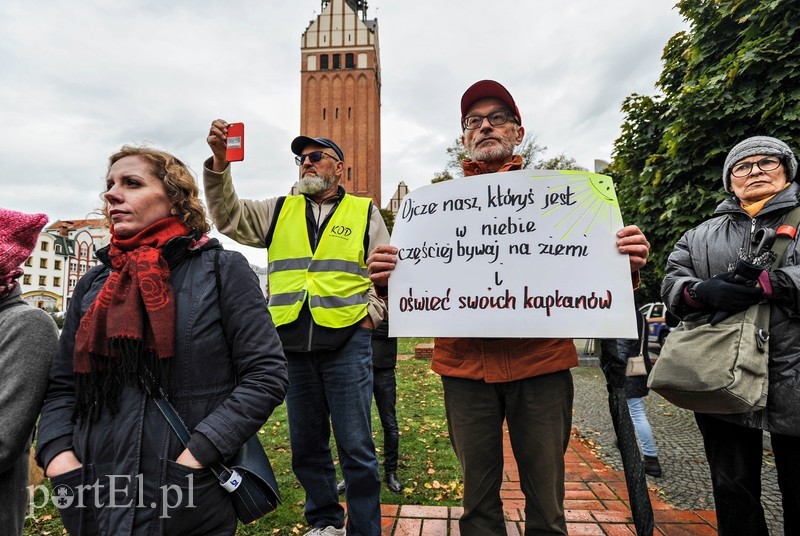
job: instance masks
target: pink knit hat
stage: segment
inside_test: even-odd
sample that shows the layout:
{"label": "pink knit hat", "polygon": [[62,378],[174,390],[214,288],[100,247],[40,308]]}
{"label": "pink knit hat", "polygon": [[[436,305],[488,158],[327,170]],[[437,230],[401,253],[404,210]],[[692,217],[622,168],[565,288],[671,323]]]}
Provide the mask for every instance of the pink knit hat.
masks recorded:
{"label": "pink knit hat", "polygon": [[16,270],[28,257],[36,245],[40,232],[49,219],[45,214],[27,214],[11,210],[0,208],[0,278]]}

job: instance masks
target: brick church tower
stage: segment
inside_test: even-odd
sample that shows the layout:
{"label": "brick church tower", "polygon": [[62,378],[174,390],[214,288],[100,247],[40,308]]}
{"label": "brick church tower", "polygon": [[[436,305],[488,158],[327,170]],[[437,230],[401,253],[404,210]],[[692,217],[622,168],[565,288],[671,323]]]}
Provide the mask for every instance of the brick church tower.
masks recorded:
{"label": "brick church tower", "polygon": [[345,156],[345,169],[341,183],[349,193],[372,198],[377,206],[381,206],[380,92],[381,88],[377,19],[367,20],[367,0],[322,0],[320,15],[309,24],[301,39],[301,134],[332,138],[342,149]]}

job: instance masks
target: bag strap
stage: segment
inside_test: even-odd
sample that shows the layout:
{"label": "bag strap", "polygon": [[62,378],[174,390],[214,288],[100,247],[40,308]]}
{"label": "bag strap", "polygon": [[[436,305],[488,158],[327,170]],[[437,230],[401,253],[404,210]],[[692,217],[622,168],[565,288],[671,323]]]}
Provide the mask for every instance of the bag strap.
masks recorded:
{"label": "bag strap", "polygon": [[[221,287],[222,285],[220,267],[220,263],[219,259],[221,249],[215,250],[214,263],[214,270],[216,283],[217,295],[221,307],[222,299],[222,292]],[[224,316],[220,319],[224,320]],[[223,329],[224,327],[224,321],[223,323]]]}
{"label": "bag strap", "polygon": [[645,322],[642,333],[640,337],[640,350],[639,354],[640,356],[644,356],[645,341],[648,339],[648,332],[647,334],[648,327]]}
{"label": "bag strap", "polygon": [[[188,443],[191,436],[190,432],[177,411],[167,398],[163,388],[159,385],[157,389],[157,393],[153,393],[144,381],[143,383],[147,392],[170,427],[176,434],[184,448],[188,448]],[[207,466],[219,481],[220,485],[228,491],[233,492],[238,484],[230,484],[235,479],[240,479],[235,470],[231,470],[224,463],[217,463]],[[217,292],[221,302],[221,278],[219,264],[220,249],[215,250],[214,263],[215,277],[217,285]]]}
{"label": "bag strap", "polygon": [[[161,386],[158,386],[158,390],[155,394],[149,389],[145,383],[146,390],[169,425],[178,437],[182,445],[186,448],[191,435],[188,429],[179,414],[168,400]],[[221,303],[221,277],[219,263],[220,250],[216,248],[214,258],[214,268],[218,298]]]}
{"label": "bag strap", "polygon": [[[770,271],[777,269],[790,242],[794,240],[795,236],[790,236],[784,233],[777,235],[774,246],[770,249],[775,254],[775,258],[771,266]],[[788,221],[790,225],[794,224],[795,231],[800,225],[800,204],[785,215],[781,223],[781,225]],[[766,300],[754,306],[758,308],[758,312],[763,318],[768,319],[771,311],[771,303]],[[763,348],[762,344],[769,339],[769,333],[759,328],[757,340],[759,350]]]}
{"label": "bag strap", "polygon": [[188,444],[191,434],[180,416],[172,405],[168,400],[162,388],[158,386],[158,396],[155,396],[152,392],[148,391],[148,393],[160,412],[179,439],[182,445],[186,448]]}
{"label": "bag strap", "polygon": [[[790,242],[794,240],[793,236],[791,237],[786,234],[779,234],[772,249],[776,256],[771,267],[771,270],[778,268],[784,254]],[[788,222],[789,225],[794,225],[795,230],[800,226],[800,204],[785,215],[781,224]]]}
{"label": "bag strap", "polygon": [[[162,388],[158,386],[158,397],[148,388],[146,387],[148,394],[156,405],[158,409],[169,425],[171,429],[175,432],[184,448],[188,448],[188,444],[191,434],[178,413],[168,400]],[[234,491],[242,479],[235,470],[229,469],[224,463],[215,463],[208,466],[208,469],[212,472],[219,482],[219,484],[229,492]]]}

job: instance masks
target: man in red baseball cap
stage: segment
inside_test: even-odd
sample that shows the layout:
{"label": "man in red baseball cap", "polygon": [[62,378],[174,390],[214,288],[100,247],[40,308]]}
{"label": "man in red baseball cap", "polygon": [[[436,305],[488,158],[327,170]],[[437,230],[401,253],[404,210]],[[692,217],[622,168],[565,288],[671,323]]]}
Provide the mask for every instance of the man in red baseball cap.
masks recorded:
{"label": "man in red baseball cap", "polygon": [[[432,369],[442,377],[450,439],[461,465],[464,477],[463,513],[459,522],[461,536],[506,535],[500,492],[503,468],[503,421],[507,424],[525,498],[526,534],[567,534],[564,506],[565,478],[564,455],[569,442],[574,385],[569,369],[578,365],[576,349],[572,339],[525,339],[439,338],[435,339]],[[469,157],[462,162],[465,176],[519,170],[523,165],[522,158],[513,151],[524,139],[521,114],[510,92],[497,81],[482,80],[468,88],[461,99],[462,142]],[[619,253],[629,256],[634,282],[638,283],[638,270],[645,265],[650,245],[637,226],[628,226],[616,233]],[[391,246],[378,246],[367,260],[371,279],[381,293],[395,265],[397,249]]]}
{"label": "man in red baseball cap", "polygon": [[514,148],[521,143],[525,133],[519,110],[513,98],[506,88],[497,82],[490,80],[482,80],[472,85],[463,95],[461,101],[461,111],[462,141],[469,158],[463,162],[465,176],[483,173],[521,169],[522,165],[521,157],[514,155]]}
{"label": "man in red baseball cap", "polygon": [[461,101],[461,118],[463,122],[472,104],[483,98],[494,98],[503,102],[508,108],[508,110],[513,112],[516,118],[517,123],[521,126],[522,124],[520,112],[512,96],[504,86],[497,82],[492,80],[482,80],[469,87],[463,95]]}

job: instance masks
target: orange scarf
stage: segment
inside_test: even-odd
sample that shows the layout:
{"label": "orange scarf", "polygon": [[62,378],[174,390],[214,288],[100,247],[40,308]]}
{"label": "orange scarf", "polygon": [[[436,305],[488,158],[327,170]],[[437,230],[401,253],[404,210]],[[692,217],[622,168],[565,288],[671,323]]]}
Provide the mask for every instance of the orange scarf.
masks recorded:
{"label": "orange scarf", "polygon": [[[753,218],[763,209],[767,202],[774,198],[778,194],[776,193],[764,199],[757,201],[748,204],[740,200],[740,206]],[[787,188],[791,183],[787,182],[783,189]]]}
{"label": "orange scarf", "polygon": [[[465,176],[471,176],[488,173],[485,162],[469,159],[464,159],[462,162],[462,167]],[[519,155],[514,155],[509,161],[505,162],[497,172],[504,172],[522,169],[522,157]]]}

